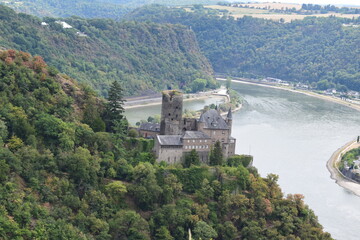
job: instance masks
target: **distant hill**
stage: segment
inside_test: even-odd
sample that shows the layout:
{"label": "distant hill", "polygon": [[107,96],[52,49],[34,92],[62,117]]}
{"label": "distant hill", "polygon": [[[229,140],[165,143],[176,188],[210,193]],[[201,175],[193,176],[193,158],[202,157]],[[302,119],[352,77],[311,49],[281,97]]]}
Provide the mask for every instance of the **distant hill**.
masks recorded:
{"label": "distant hill", "polygon": [[219,2],[215,0],[90,0],[92,1],[86,0],[24,0],[20,1],[14,0],[0,0],[0,3],[12,8],[17,11],[41,17],[47,16],[56,17],[62,17],[79,16],[85,18],[109,18],[119,20],[126,13],[140,6],[148,4],[161,4],[169,6],[177,5],[200,4],[213,4]]}
{"label": "distant hill", "polygon": [[297,20],[290,23],[281,23],[273,21],[248,17],[236,19],[229,17],[220,17],[211,10],[201,7],[193,8],[193,12],[177,8],[168,8],[154,5],[140,8],[133,11],[127,18],[139,21],[150,21],[161,23],[181,24],[190,27],[196,34],[199,45],[204,54],[210,61],[216,72],[231,75],[249,77],[273,77],[296,82],[304,82],[317,84],[323,88],[336,86],[341,89],[345,86],[350,89],[360,91],[360,19],[347,19],[331,17],[323,18],[308,17],[303,20]]}
{"label": "distant hill", "polygon": [[87,20],[75,17],[61,20],[72,27],[66,29],[59,20],[54,18],[44,18],[43,21],[35,17],[21,13],[17,14],[8,7],[0,6],[0,46],[9,49],[15,49],[29,52],[34,55],[42,55],[47,62],[82,83],[90,84],[102,94],[106,96],[109,85],[114,79],[122,82],[126,95],[144,93],[144,91],[156,91],[169,88],[184,88],[193,80],[197,78],[211,79],[212,67],[204,56],[200,53],[194,33],[187,27],[178,25],[131,22],[116,22],[112,20],[92,19]]}

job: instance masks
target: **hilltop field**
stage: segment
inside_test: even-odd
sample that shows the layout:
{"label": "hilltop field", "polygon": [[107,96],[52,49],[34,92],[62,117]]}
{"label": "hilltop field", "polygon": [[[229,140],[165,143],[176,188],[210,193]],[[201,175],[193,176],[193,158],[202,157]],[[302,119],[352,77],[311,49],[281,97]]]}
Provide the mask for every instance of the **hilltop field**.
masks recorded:
{"label": "hilltop field", "polygon": [[277,21],[284,20],[284,22],[289,22],[293,20],[299,20],[303,19],[308,16],[321,17],[326,17],[333,16],[345,18],[356,18],[360,17],[360,14],[348,14],[333,12],[321,13],[319,10],[318,13],[309,13],[311,12],[303,13],[296,13],[296,11],[300,11],[302,8],[302,4],[286,3],[273,3],[266,3],[232,4],[231,6],[217,5],[207,5],[203,7],[216,10],[218,10],[220,15],[230,16],[236,19],[241,18],[245,16],[249,16]]}

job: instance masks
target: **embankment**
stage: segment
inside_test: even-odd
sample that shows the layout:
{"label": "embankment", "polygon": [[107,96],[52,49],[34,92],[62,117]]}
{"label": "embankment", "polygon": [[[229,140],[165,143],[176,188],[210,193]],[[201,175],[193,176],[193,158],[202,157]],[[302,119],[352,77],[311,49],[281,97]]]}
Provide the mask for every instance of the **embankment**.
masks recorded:
{"label": "embankment", "polygon": [[343,175],[337,167],[337,165],[340,161],[343,154],[344,154],[352,149],[360,147],[360,144],[353,140],[349,142],[340,148],[335,152],[333,154],[327,163],[327,167],[331,174],[331,178],[335,180],[337,184],[346,189],[352,192],[358,196],[360,196],[360,184],[359,184]]}

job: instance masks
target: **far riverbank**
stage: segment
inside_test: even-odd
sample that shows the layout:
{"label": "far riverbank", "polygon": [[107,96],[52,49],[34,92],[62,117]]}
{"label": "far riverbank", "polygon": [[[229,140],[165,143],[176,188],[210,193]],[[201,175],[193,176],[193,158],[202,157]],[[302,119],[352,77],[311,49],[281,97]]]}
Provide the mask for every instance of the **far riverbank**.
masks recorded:
{"label": "far riverbank", "polygon": [[[234,80],[233,78],[232,82],[236,82],[245,84],[254,85],[270,88],[279,89],[291,92],[298,93],[314,97],[328,101],[334,102],[343,105],[354,109],[358,111],[360,111],[360,105],[359,105],[345,101],[335,97],[331,96],[324,95],[310,91],[307,90],[293,89],[289,87],[282,86],[278,86],[267,84],[263,84],[261,83],[244,80]],[[227,80],[222,78],[217,78],[217,80],[223,81]]]}
{"label": "far riverbank", "polygon": [[[191,101],[210,98],[216,98],[220,100],[224,100],[224,102],[229,102],[230,98],[228,94],[226,93],[226,89],[224,88],[219,88],[219,89],[203,92],[192,94],[184,94],[183,102],[184,101]],[[124,106],[124,110],[129,109],[147,106],[161,105],[162,100],[161,96],[156,96],[154,97],[145,98],[130,100],[132,99],[126,99],[125,105]]]}

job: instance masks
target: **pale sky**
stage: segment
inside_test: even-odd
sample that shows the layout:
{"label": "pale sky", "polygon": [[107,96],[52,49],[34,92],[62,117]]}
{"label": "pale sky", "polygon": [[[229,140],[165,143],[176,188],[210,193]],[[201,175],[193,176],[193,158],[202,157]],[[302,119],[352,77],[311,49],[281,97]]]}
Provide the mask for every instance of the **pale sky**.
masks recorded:
{"label": "pale sky", "polygon": [[275,1],[267,0],[268,1],[262,0],[257,0],[257,2],[274,2],[293,3],[297,3],[301,4],[304,3],[308,3],[324,5],[330,4],[335,5],[355,5],[360,6],[360,0],[273,0]]}

